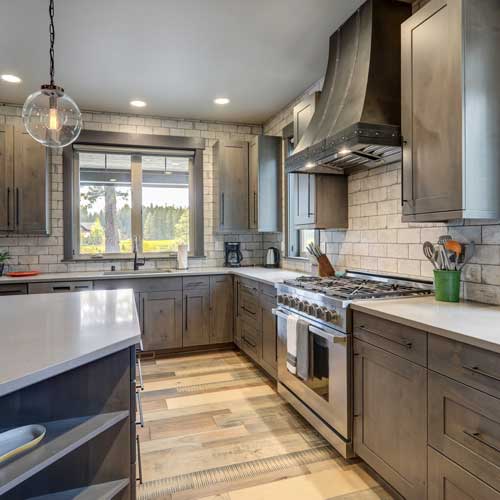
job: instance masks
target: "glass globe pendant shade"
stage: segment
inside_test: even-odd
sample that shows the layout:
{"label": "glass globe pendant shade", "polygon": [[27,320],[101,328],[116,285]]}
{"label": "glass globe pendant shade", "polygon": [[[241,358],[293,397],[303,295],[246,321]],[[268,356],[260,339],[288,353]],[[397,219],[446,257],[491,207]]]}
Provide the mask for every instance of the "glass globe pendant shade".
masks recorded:
{"label": "glass globe pendant shade", "polygon": [[37,141],[47,147],[55,148],[67,146],[76,140],[80,133],[82,126],[82,115],[77,105],[72,98],[65,94],[63,89],[54,85],[43,85],[40,90],[33,93],[27,98],[24,104],[22,112],[22,117],[24,125],[29,134]]}

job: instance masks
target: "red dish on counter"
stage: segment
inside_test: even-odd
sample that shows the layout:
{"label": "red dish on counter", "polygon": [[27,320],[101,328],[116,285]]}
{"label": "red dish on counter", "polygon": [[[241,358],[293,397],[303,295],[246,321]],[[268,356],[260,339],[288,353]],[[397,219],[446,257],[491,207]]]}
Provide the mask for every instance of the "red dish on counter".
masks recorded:
{"label": "red dish on counter", "polygon": [[25,271],[23,272],[10,272],[6,273],[6,276],[13,277],[25,277],[36,276],[42,273],[39,271]]}

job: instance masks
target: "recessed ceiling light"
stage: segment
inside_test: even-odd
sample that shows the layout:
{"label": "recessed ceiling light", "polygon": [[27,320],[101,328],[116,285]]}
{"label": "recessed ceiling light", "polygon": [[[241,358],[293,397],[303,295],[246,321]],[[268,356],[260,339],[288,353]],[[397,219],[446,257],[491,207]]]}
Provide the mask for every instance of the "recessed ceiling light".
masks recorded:
{"label": "recessed ceiling light", "polygon": [[230,103],[230,99],[225,97],[222,97],[214,99],[214,103],[220,105],[225,105]]}
{"label": "recessed ceiling light", "polygon": [[11,74],[2,74],[1,77],[2,80],[9,83],[19,83],[22,81],[21,78]]}
{"label": "recessed ceiling light", "polygon": [[141,108],[146,106],[146,102],[141,100],[134,100],[130,101],[130,103],[131,107],[132,106]]}

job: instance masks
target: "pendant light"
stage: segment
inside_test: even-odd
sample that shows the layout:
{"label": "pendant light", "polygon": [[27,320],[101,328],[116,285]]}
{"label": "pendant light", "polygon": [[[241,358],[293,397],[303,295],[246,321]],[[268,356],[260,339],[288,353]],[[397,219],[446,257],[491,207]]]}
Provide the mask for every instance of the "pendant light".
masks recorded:
{"label": "pendant light", "polygon": [[34,139],[47,147],[54,148],[67,146],[76,140],[80,133],[82,126],[82,115],[77,105],[72,98],[65,94],[64,89],[54,84],[54,43],[55,39],[54,18],[54,0],[49,0],[50,34],[50,84],[42,85],[40,90],[33,93],[26,99],[22,112],[23,123],[27,131]]}

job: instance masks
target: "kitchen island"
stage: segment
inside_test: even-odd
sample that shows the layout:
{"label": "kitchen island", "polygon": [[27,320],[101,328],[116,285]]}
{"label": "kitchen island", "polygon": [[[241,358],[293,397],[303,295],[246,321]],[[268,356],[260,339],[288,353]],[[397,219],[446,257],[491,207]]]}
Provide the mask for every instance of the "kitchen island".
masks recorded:
{"label": "kitchen island", "polygon": [[48,294],[1,297],[0,304],[2,347],[0,354],[0,429],[5,430],[31,424],[42,424],[46,429],[46,435],[37,446],[0,464],[0,496],[13,499],[35,497],[52,498],[59,492],[62,498],[72,498],[78,493],[93,498],[135,498],[135,346],[140,340],[140,329],[133,292],[129,290],[91,291],[74,294]]}

